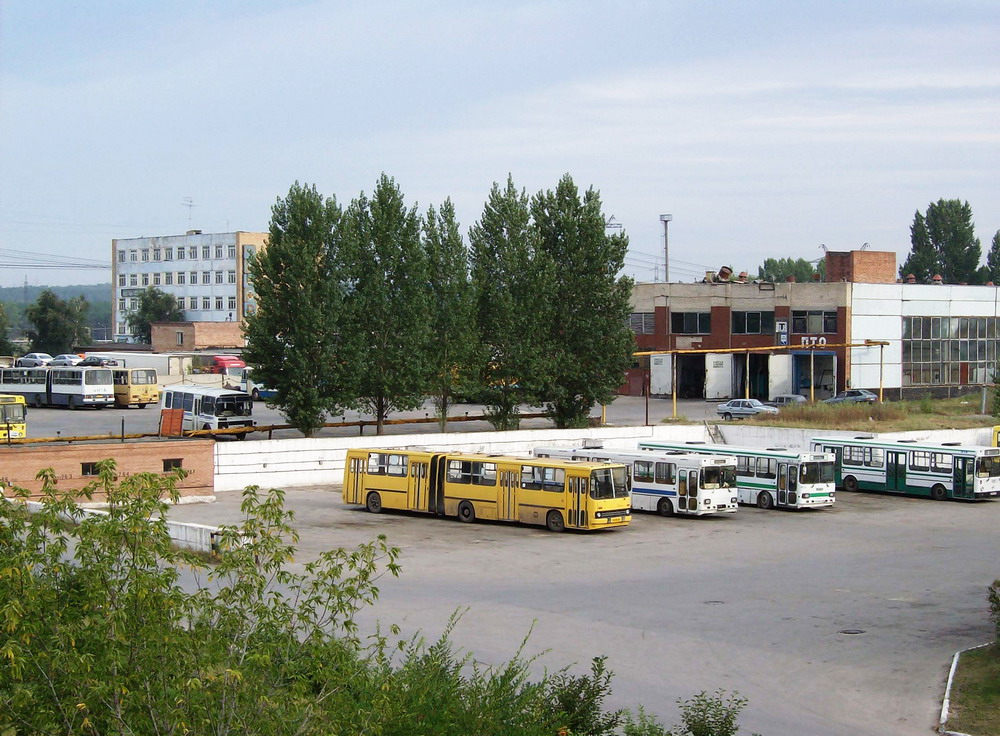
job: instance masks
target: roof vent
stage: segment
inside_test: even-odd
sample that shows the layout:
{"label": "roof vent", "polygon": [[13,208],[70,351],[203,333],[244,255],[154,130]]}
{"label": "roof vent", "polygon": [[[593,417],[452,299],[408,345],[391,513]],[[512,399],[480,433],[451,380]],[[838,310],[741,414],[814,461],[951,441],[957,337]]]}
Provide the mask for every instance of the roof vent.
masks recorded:
{"label": "roof vent", "polygon": [[189,235],[198,235],[202,234],[202,230],[198,229],[191,229],[193,230],[188,230],[186,234]]}
{"label": "roof vent", "polygon": [[961,446],[961,442],[944,442],[943,441],[942,446]]}

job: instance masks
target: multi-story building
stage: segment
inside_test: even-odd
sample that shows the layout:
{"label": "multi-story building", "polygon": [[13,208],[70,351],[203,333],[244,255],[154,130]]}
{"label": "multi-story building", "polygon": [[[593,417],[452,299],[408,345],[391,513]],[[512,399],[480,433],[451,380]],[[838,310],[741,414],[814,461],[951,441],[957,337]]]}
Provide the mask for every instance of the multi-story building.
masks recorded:
{"label": "multi-story building", "polygon": [[183,235],[112,240],[112,320],[115,341],[127,342],[135,340],[127,322],[127,314],[136,307],[139,293],[151,286],[175,296],[187,320],[199,322],[238,322],[256,309],[253,291],[249,279],[248,263],[266,245],[267,233],[241,231],[226,233],[205,234],[198,230],[192,230]]}
{"label": "multi-story building", "polygon": [[679,396],[715,399],[748,395],[766,400],[783,393],[796,393],[821,399],[846,388],[883,389],[887,398],[958,394],[989,383],[1000,352],[1000,316],[997,286],[897,283],[894,253],[854,251],[827,255],[827,282],[785,283],[707,280],[700,283],[639,283],[634,286],[631,323],[640,351],[693,351],[651,356],[630,374],[626,393],[640,394],[647,382],[650,395],[670,395],[675,375]]}

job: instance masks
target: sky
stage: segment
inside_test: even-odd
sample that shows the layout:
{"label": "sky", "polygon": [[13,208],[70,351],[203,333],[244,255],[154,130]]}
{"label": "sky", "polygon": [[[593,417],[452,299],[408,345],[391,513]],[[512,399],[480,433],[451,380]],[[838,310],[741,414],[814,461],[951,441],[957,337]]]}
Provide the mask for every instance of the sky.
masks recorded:
{"label": "sky", "polygon": [[914,213],[941,198],[968,200],[985,255],[1000,224],[1000,7],[995,0],[740,1],[500,2],[332,2],[252,0],[137,2],[130,0],[0,0],[0,286],[110,282],[111,239],[203,232],[267,231],[271,205],[299,180],[346,204],[387,173],[421,213],[451,197],[464,232],[479,218],[493,183],[511,178],[530,195],[551,188],[568,172],[579,187],[599,190],[606,218],[630,238],[625,273],[641,281],[663,280],[664,236],[660,215],[669,213],[669,279],[689,282],[724,264],[754,274],[767,257],[821,258],[824,250],[892,250],[905,259]]}

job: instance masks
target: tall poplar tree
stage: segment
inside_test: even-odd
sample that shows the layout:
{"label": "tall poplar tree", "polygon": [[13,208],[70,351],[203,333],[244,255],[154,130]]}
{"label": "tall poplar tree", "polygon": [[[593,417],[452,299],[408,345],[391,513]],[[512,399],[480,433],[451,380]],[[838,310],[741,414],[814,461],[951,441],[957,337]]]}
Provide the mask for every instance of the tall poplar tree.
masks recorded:
{"label": "tall poplar tree", "polygon": [[911,249],[910,253],[900,269],[900,276],[904,281],[909,274],[913,274],[918,283],[930,283],[932,276],[937,273],[939,269],[936,251],[930,240],[924,215],[917,211],[910,229],[911,233]]}
{"label": "tall poplar tree", "polygon": [[359,377],[357,396],[359,406],[376,417],[376,433],[381,434],[385,420],[391,411],[403,411],[420,407],[427,393],[430,373],[428,359],[431,331],[431,304],[430,277],[421,239],[421,223],[415,207],[406,208],[402,194],[394,180],[382,173],[370,200],[362,193],[345,210],[341,227],[342,244],[350,263],[352,330],[359,339],[357,366]]}
{"label": "tall poplar tree", "polygon": [[956,199],[941,199],[928,205],[925,215],[916,212],[911,230],[911,252],[900,271],[901,277],[913,272],[919,282],[928,282],[933,274],[940,274],[945,283],[980,283],[985,272],[980,273],[979,266],[982,254],[980,241],[975,235],[970,204]]}
{"label": "tall poplar tree", "polygon": [[1000,230],[998,230],[993,237],[991,248],[987,256],[988,280],[992,281],[995,285],[1000,286]]}
{"label": "tall poplar tree", "polygon": [[510,175],[504,190],[494,183],[480,220],[470,228],[471,273],[476,297],[476,322],[480,338],[478,364],[480,395],[490,421],[497,430],[518,429],[520,405],[534,401],[545,382],[546,360],[542,352],[543,342],[539,315],[546,309],[544,265],[537,260],[538,234],[531,224],[529,201],[526,192],[517,190]]}
{"label": "tall poplar tree", "polygon": [[314,187],[295,183],[284,198],[279,198],[272,208],[268,245],[249,265],[256,310],[246,317],[246,346],[243,356],[254,371],[254,380],[275,391],[273,402],[293,425],[309,438],[324,424],[326,412],[336,413],[353,404],[354,386],[351,333],[348,328],[345,301],[349,286],[336,235],[341,211],[334,198],[325,199]]}
{"label": "tall poplar tree", "polygon": [[544,354],[549,362],[543,400],[559,428],[586,426],[591,408],[598,403],[609,403],[623,382],[635,348],[634,336],[628,325],[632,285],[631,279],[620,275],[629,241],[624,234],[608,235],[598,191],[590,188],[581,197],[570,175],[565,174],[554,191],[539,192],[533,199],[531,209],[535,226],[540,234],[540,249],[546,260],[553,265],[551,282],[545,292],[549,301],[544,312],[546,333]]}
{"label": "tall poplar tree", "polygon": [[473,369],[476,341],[474,301],[469,272],[469,254],[456,221],[454,207],[450,199],[446,199],[438,213],[433,206],[429,207],[424,223],[424,245],[430,274],[429,287],[431,294],[431,323],[434,345],[429,354],[430,388],[441,430],[445,432],[449,408],[457,391],[461,391],[475,379],[470,375]]}

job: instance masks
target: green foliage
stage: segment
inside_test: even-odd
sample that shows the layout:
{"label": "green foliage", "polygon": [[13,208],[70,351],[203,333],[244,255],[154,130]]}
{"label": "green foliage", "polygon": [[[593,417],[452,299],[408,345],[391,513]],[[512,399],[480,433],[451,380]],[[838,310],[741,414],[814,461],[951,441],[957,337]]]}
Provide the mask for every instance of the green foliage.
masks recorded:
{"label": "green foliage", "polygon": [[995,628],[996,641],[1000,644],[1000,580],[995,580],[992,585],[988,587],[987,595],[989,606],[990,616]]}
{"label": "green foliage", "polygon": [[740,731],[737,720],[739,714],[747,704],[747,700],[736,693],[729,695],[721,689],[710,695],[703,691],[687,701],[678,701],[681,712],[682,728],[674,732],[671,736],[732,736]]}
{"label": "green foliage", "polygon": [[986,280],[992,281],[994,285],[1000,286],[1000,230],[998,230],[993,237],[990,250],[987,255],[987,262],[986,267],[987,269]]}
{"label": "green foliage", "polygon": [[253,369],[255,381],[275,391],[273,401],[291,424],[308,437],[324,424],[326,412],[336,413],[354,404],[356,383],[355,361],[357,337],[350,326],[346,301],[350,286],[337,234],[342,213],[335,200],[322,197],[315,188],[294,183],[284,199],[278,199],[272,209],[268,246],[249,265],[256,295],[256,311],[246,317],[244,358]]}
{"label": "green foliage", "polygon": [[611,736],[624,718],[624,711],[605,712],[604,702],[611,692],[611,681],[613,674],[605,668],[606,657],[597,657],[592,660],[590,675],[572,676],[566,668],[552,675],[546,684],[546,698],[551,719],[574,736]]}
{"label": "green foliage", "polygon": [[11,356],[15,354],[16,348],[9,338],[10,330],[11,325],[4,305],[0,302],[0,355],[4,355]]}
{"label": "green foliage", "polygon": [[376,432],[381,435],[384,422],[390,412],[417,408],[423,403],[431,373],[430,365],[432,304],[427,259],[421,241],[421,222],[414,206],[407,210],[402,193],[392,178],[382,173],[370,200],[362,192],[345,210],[340,231],[341,242],[348,261],[352,287],[350,298],[352,332],[361,339],[356,356],[358,375],[357,404],[376,417]]}
{"label": "green foliage", "polygon": [[542,353],[545,357],[541,398],[559,428],[587,426],[590,409],[596,404],[611,402],[622,383],[636,347],[634,335],[628,327],[628,316],[631,309],[632,279],[619,276],[628,247],[628,238],[622,234],[607,235],[599,194],[592,187],[581,196],[569,174],[563,176],[554,191],[539,192],[533,199],[531,209],[535,228],[539,234],[539,262],[544,279],[540,293],[545,302],[536,314],[544,329]]}
{"label": "green foliage", "polygon": [[821,281],[825,276],[825,261],[821,260],[816,265],[803,258],[794,259],[790,257],[766,259],[762,265],[758,267],[758,279],[774,282],[784,282],[788,276],[794,276],[797,282],[812,282],[814,274],[818,273]]}
{"label": "green foliage", "polygon": [[981,283],[985,272],[980,273],[981,243],[975,235],[970,204],[956,199],[940,199],[928,205],[925,215],[916,211],[911,229],[911,252],[900,270],[902,278],[913,272],[918,283],[929,283],[933,275],[940,274],[945,283]]}
{"label": "green foliage", "polygon": [[431,333],[434,337],[434,346],[428,355],[431,378],[431,392],[442,433],[446,428],[447,417],[455,395],[474,381],[473,372],[476,352],[475,305],[469,274],[469,255],[458,227],[452,202],[449,198],[441,206],[440,215],[433,206],[429,208],[424,223],[424,247],[427,258],[431,298]]}
{"label": "green foliage", "polygon": [[41,293],[36,302],[27,308],[26,315],[35,328],[28,332],[33,351],[41,351],[53,354],[70,352],[74,345],[87,342],[89,335],[86,327],[89,304],[85,298],[81,296],[64,301],[58,297],[50,290],[46,290]]}
{"label": "green foliage", "polygon": [[151,325],[155,322],[179,322],[185,319],[184,312],[179,309],[176,297],[163,291],[156,287],[149,286],[139,294],[136,309],[128,313],[126,319],[133,332],[145,343],[151,343]]}
{"label": "green foliage", "polygon": [[924,414],[932,414],[935,410],[934,399],[930,394],[926,394],[920,398],[919,404],[920,412]]}
{"label": "green foliage", "polygon": [[913,274],[917,283],[930,283],[932,276],[939,272],[937,253],[930,239],[925,218],[923,214],[917,211],[914,216],[914,220],[911,226],[911,249],[910,253],[900,269],[900,276],[904,281],[908,275]]}

